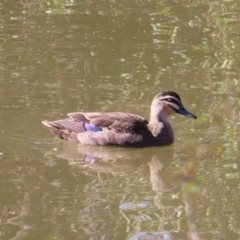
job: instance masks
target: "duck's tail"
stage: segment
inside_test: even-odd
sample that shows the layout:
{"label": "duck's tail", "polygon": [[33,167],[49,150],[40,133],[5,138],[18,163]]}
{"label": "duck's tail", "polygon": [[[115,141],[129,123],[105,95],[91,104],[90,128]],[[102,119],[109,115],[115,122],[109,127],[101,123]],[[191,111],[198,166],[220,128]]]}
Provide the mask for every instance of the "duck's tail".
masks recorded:
{"label": "duck's tail", "polygon": [[64,120],[50,121],[46,120],[42,121],[43,125],[44,125],[50,129],[55,135],[61,139],[64,139],[72,141],[77,141],[77,137],[76,137],[78,133],[86,131],[84,129],[84,128],[80,122],[76,122],[71,119],[62,119]]}

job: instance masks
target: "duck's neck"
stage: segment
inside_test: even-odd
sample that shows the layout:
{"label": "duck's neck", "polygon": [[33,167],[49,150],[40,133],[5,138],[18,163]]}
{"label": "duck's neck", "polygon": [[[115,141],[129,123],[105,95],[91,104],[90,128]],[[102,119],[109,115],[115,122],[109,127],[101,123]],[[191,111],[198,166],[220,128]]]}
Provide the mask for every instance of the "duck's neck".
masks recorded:
{"label": "duck's neck", "polygon": [[166,123],[169,121],[167,120],[168,114],[165,114],[163,110],[163,106],[159,111],[155,111],[153,110],[151,111],[149,124],[155,124],[161,122]]}
{"label": "duck's neck", "polygon": [[157,110],[159,111],[151,111],[149,124],[148,127],[150,131],[155,138],[158,138],[162,141],[166,141],[165,144],[171,144],[173,141],[173,132],[170,124],[167,119],[168,115],[166,111],[163,111],[163,109]]}

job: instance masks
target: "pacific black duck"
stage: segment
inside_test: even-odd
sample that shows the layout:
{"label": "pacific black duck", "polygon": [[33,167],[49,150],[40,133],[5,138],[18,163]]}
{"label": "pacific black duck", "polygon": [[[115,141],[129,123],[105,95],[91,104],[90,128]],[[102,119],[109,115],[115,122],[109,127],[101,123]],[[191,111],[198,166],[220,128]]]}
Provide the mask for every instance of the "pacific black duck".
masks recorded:
{"label": "pacific black duck", "polygon": [[174,139],[174,135],[170,124],[167,119],[170,114],[174,113],[178,113],[187,117],[196,119],[197,117],[185,109],[178,94],[172,91],[163,91],[155,96],[151,105],[150,120],[148,121],[142,117],[134,114],[119,112],[111,112],[107,113],[101,112],[77,112],[68,114],[69,118],[53,121],[49,121],[45,120],[41,122],[51,129],[54,134],[60,138],[72,141],[77,141],[84,144],[95,145],[131,147],[139,147],[162,146],[173,144]]}

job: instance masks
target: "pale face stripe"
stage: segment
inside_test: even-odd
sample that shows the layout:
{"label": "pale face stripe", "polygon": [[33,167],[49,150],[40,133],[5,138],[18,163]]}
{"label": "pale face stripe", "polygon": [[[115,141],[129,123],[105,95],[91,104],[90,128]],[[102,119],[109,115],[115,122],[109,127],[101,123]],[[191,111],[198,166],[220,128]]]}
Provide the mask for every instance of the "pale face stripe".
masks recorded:
{"label": "pale face stripe", "polygon": [[[173,96],[168,95],[166,96],[165,96],[161,98],[160,99],[161,102],[164,102],[171,106],[173,109],[178,110],[181,106],[182,108],[182,104],[180,100],[180,99],[177,98]],[[172,99],[172,102],[168,101],[168,99]]]}

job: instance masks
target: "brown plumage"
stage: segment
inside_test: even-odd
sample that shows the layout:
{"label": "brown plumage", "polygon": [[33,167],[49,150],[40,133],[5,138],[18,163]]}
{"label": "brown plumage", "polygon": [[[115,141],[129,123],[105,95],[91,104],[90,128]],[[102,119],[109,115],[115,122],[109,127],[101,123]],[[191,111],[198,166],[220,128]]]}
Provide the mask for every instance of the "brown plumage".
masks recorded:
{"label": "brown plumage", "polygon": [[172,144],[174,140],[174,137],[172,129],[167,119],[169,115],[175,112],[191,118],[197,118],[197,117],[185,109],[178,94],[172,91],[163,91],[154,97],[151,107],[150,119],[149,122],[144,118],[134,114],[118,112],[111,112],[107,113],[101,112],[91,112],[93,113],[77,112],[68,114],[69,118],[50,122],[46,120],[41,123],[50,128],[55,135],[62,139],[80,142],[84,144],[95,145],[134,147],[162,146]]}

